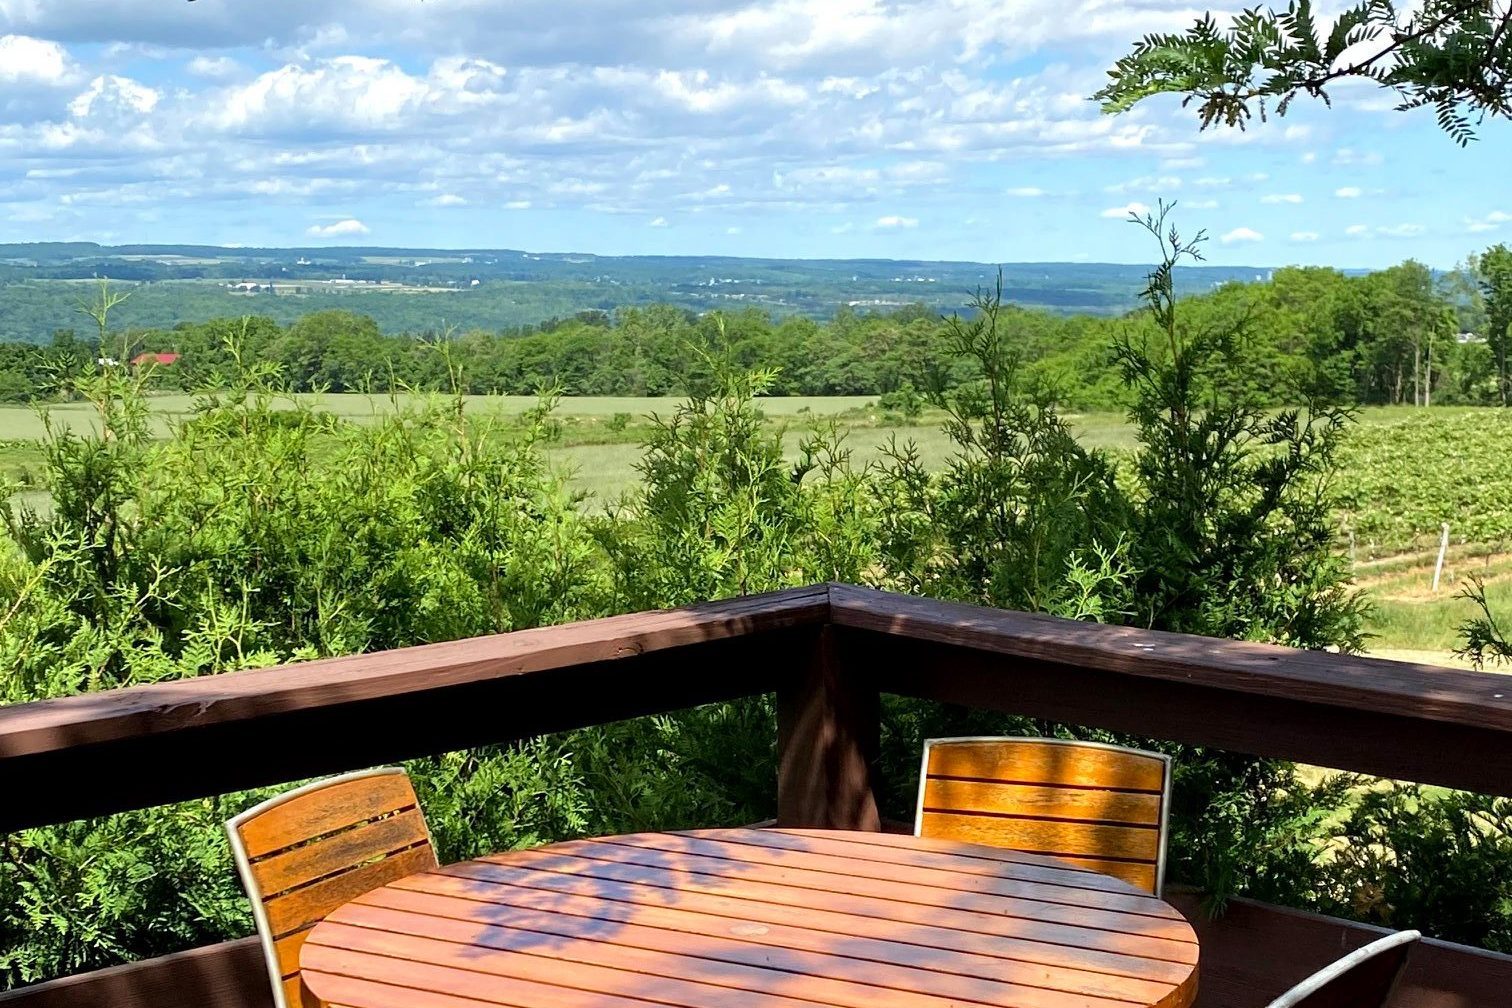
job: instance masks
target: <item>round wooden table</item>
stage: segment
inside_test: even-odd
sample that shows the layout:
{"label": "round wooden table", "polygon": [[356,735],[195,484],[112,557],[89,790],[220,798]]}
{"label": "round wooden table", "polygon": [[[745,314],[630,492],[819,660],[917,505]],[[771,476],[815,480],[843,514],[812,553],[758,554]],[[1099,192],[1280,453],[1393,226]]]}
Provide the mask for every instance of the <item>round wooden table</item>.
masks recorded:
{"label": "round wooden table", "polygon": [[411,876],[346,904],[311,931],[300,958],[306,988],[325,1004],[347,1008],[650,1008],[649,1003],[690,1008],[963,1008],[962,1003],[1019,1008],[1188,1007],[1196,995],[1198,948],[1194,931],[1174,908],[1118,880],[1043,857],[960,843],[875,833],[737,829],[607,837],[503,854]]}

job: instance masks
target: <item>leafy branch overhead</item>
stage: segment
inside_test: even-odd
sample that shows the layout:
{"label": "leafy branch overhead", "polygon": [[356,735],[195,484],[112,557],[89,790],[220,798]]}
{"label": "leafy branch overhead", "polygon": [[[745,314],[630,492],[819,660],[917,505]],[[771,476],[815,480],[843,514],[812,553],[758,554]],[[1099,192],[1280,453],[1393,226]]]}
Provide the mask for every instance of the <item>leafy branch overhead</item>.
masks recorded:
{"label": "leafy branch overhead", "polygon": [[1331,104],[1330,87],[1345,81],[1365,80],[1396,93],[1399,110],[1432,107],[1442,128],[1462,146],[1473,138],[1472,126],[1490,116],[1512,117],[1512,0],[1426,0],[1420,3],[1367,0],[1320,24],[1310,0],[1296,0],[1283,9],[1254,7],[1235,16],[1227,29],[1220,29],[1211,14],[1204,14],[1186,33],[1146,35],[1109,72],[1110,82],[1094,96],[1106,113],[1120,113],[1155,94],[1183,94],[1183,106],[1195,103],[1203,129],[1214,125],[1244,128],[1252,119],[1284,114],[1300,94]]}

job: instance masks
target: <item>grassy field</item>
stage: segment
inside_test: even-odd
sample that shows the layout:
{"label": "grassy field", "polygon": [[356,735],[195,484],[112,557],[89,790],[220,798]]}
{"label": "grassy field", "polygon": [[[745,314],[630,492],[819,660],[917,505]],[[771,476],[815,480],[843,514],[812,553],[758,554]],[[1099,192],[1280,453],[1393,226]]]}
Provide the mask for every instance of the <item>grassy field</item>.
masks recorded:
{"label": "grassy field", "polygon": [[[1404,542],[1402,550],[1379,559],[1363,549],[1356,567],[1358,584],[1370,593],[1374,606],[1371,652],[1409,660],[1452,664],[1458,626],[1474,613],[1469,602],[1455,595],[1472,573],[1485,578],[1489,597],[1503,611],[1512,612],[1512,555],[1503,544],[1457,544],[1450,552],[1438,592],[1431,590],[1434,550],[1414,551]],[[638,481],[639,446],[651,428],[650,415],[668,415],[679,401],[672,398],[573,397],[563,399],[554,413],[562,428],[548,454],[589,497],[592,506],[604,506]],[[781,397],[761,400],[763,414],[786,427],[789,456],[796,457],[801,434],[813,420],[836,424],[858,463],[877,459],[888,441],[913,442],[927,465],[942,465],[952,450],[933,413],[902,426],[879,411],[874,397]],[[42,461],[40,444],[48,423],[59,429],[86,430],[95,427],[91,406],[76,403],[49,406],[45,411],[24,407],[0,407],[0,474],[27,487],[34,483]],[[287,400],[358,421],[417,404],[414,396],[300,395]],[[1083,414],[1069,417],[1083,443],[1091,447],[1126,450],[1136,446],[1132,429],[1121,414]],[[532,397],[466,397],[464,411],[473,416],[514,417],[537,404]],[[161,433],[193,411],[194,398],[187,395],[165,395],[154,398],[154,423]],[[1366,428],[1388,428],[1423,416],[1410,408],[1373,408],[1362,411],[1359,423]],[[37,491],[23,491],[27,504],[46,503]],[[1466,411],[1448,409],[1433,415],[1450,417]]]}

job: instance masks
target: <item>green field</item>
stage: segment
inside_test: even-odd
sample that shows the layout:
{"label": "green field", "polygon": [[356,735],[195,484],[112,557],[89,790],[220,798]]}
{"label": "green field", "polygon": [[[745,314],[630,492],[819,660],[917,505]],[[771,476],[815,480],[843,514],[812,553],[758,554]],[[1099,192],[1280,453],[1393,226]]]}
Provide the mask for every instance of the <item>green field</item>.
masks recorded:
{"label": "green field", "polygon": [[[1512,456],[1498,447],[1512,442],[1512,413],[1489,409],[1365,409],[1343,455],[1339,484],[1349,505],[1340,515],[1341,547],[1350,529],[1359,529],[1355,549],[1357,582],[1374,601],[1372,650],[1414,660],[1450,660],[1459,625],[1473,614],[1470,602],[1454,596],[1471,574],[1485,578],[1491,601],[1512,612],[1512,553],[1500,530],[1512,525]],[[639,446],[651,430],[652,415],[670,415],[680,400],[671,398],[571,397],[562,399],[553,415],[560,426],[547,453],[596,509],[612,501],[638,481]],[[879,410],[875,397],[773,397],[759,400],[764,415],[786,428],[788,452],[795,459],[802,434],[816,421],[837,426],[856,464],[878,459],[888,441],[913,442],[926,465],[942,466],[952,450],[935,412],[905,423]],[[46,503],[46,496],[33,489],[43,460],[40,443],[47,426],[81,431],[95,427],[92,406],[74,402],[45,408],[0,407],[0,473],[23,486],[22,499],[33,506]],[[346,394],[289,395],[285,406],[303,405],[356,421],[419,405],[418,397]],[[1132,429],[1121,414],[1078,414],[1069,417],[1081,440],[1089,446],[1117,451],[1135,448]],[[532,397],[465,396],[464,409],[471,416],[510,419],[537,405]],[[153,398],[154,424],[161,433],[193,411],[194,396],[164,395]],[[1431,586],[1437,538],[1433,531],[1440,521],[1451,522],[1452,545],[1437,593]]]}

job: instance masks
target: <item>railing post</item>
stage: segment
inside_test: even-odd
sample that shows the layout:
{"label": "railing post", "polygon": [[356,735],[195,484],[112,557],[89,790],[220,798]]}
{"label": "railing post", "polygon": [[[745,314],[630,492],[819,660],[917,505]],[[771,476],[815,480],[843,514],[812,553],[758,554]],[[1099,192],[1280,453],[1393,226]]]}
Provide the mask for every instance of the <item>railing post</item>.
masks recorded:
{"label": "railing post", "polygon": [[808,662],[796,669],[778,690],[779,745],[778,826],[879,831],[881,826],[873,785],[874,770],[879,747],[880,693],[840,659],[833,626],[821,627]]}

